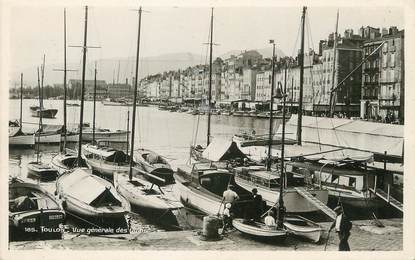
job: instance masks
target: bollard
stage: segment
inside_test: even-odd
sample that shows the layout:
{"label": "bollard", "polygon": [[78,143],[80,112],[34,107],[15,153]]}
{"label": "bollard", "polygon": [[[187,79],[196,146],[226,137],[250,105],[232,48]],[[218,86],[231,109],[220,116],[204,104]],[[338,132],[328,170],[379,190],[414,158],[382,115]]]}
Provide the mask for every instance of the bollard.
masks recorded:
{"label": "bollard", "polygon": [[209,240],[213,241],[222,239],[223,238],[219,235],[218,230],[221,226],[222,225],[222,221],[219,217],[213,216],[205,216],[203,219],[203,226],[201,238],[203,240]]}

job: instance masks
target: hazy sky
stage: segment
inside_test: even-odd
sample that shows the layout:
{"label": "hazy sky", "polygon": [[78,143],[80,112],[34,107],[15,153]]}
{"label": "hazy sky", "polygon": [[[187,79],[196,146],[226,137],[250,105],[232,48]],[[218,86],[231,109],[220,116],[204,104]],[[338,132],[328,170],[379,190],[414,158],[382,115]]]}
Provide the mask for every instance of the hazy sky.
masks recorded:
{"label": "hazy sky", "polygon": [[[278,46],[285,54],[290,55],[299,47],[299,39],[295,46],[300,23],[301,7],[217,7],[214,12],[214,41],[221,45],[215,46],[214,55],[219,55],[231,50],[239,50],[268,47],[268,39],[275,39]],[[142,15],[142,35],[141,56],[152,56],[165,53],[190,52],[204,56],[207,48],[202,43],[207,42],[210,16],[210,9],[206,7],[155,7],[143,8],[149,12]],[[14,6],[10,13],[10,46],[11,70],[13,71],[40,64],[43,53],[46,53],[48,64],[63,63],[63,7],[38,7]],[[101,46],[101,49],[93,49],[88,52],[88,60],[117,57],[135,56],[138,18],[137,13],[126,7],[97,7],[91,6],[89,10],[88,31],[88,44]],[[339,32],[343,33],[346,28],[353,28],[357,34],[359,26],[368,25],[376,27],[388,27],[394,24],[401,29],[404,25],[404,14],[402,9],[395,7],[387,8],[371,7],[340,8]],[[313,40],[313,47],[306,43],[306,48],[311,47],[317,48],[319,39],[324,39],[334,30],[337,7],[308,7],[308,14],[311,36]],[[81,45],[83,36],[84,8],[71,6],[67,11],[67,45]],[[68,48],[68,62],[79,62],[81,58],[81,50],[76,48]]]}

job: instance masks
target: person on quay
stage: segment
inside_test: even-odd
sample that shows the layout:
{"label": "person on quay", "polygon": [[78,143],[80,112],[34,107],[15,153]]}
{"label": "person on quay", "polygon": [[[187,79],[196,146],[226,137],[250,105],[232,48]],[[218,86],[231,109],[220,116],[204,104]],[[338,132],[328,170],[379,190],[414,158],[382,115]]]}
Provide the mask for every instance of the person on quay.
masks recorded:
{"label": "person on quay", "polygon": [[352,227],[352,223],[349,219],[344,213],[342,206],[338,206],[333,210],[336,212],[337,216],[335,220],[332,224],[329,230],[329,232],[334,228],[336,229],[335,230],[338,235],[340,241],[339,244],[339,251],[350,251],[350,246],[349,248],[348,240],[350,236],[350,231]]}
{"label": "person on quay", "polygon": [[239,199],[239,197],[237,193],[232,189],[234,189],[233,185],[229,184],[227,189],[223,193],[223,197],[222,202],[225,206],[227,203],[231,204],[231,211],[235,210],[234,209],[234,205],[235,201]]}

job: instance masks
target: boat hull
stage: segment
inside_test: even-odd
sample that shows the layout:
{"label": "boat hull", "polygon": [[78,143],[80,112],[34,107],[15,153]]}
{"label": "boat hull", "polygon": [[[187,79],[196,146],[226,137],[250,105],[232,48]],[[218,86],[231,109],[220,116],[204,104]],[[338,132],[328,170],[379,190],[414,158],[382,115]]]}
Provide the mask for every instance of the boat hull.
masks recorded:
{"label": "boat hull", "polygon": [[41,133],[39,138],[39,134],[35,134],[35,143],[46,144],[57,144],[61,142],[61,134],[59,133]]}
{"label": "boat hull", "polygon": [[[312,241],[316,243],[320,240],[321,236],[324,231],[324,229],[315,223],[313,223],[309,221],[304,218],[297,216],[286,216],[283,223],[288,232],[296,236],[298,236]],[[295,223],[297,222],[298,224]]]}
{"label": "boat hull", "polygon": [[41,110],[31,110],[31,113],[33,117],[38,117],[42,116],[42,118],[55,118],[56,115],[58,111],[57,109],[43,109]]}
{"label": "boat hull", "polygon": [[[285,189],[283,198],[284,202],[287,212],[297,213],[304,212],[312,212],[320,210],[294,190],[290,189]],[[239,177],[235,176],[235,183],[239,186],[248,191],[250,191],[254,188],[257,188],[258,192],[262,197],[269,207],[276,205],[279,196],[279,191],[266,189],[260,186],[255,185]],[[328,191],[319,189],[307,189],[311,194],[322,202],[322,203],[327,204],[328,200]]]}
{"label": "boat hull", "polygon": [[174,196],[171,185],[161,187],[163,194],[157,191],[158,187],[154,186],[155,191],[153,193],[149,188],[153,185],[147,181],[142,178],[134,177],[132,179],[134,183],[138,183],[144,186],[134,185],[129,181],[129,177],[127,173],[114,173],[114,185],[117,190],[131,205],[133,209],[143,210],[148,212],[149,211],[153,212],[157,214],[164,214],[168,211],[175,210],[184,207]]}
{"label": "boat hull", "polygon": [[241,232],[252,236],[264,238],[285,238],[287,234],[287,231],[283,229],[279,229],[272,227],[267,227],[263,224],[261,223],[255,222],[256,225],[246,224],[244,219],[236,218],[237,219],[233,219],[232,224],[235,228]]}
{"label": "boat hull", "polygon": [[34,134],[25,134],[25,135],[21,135],[9,137],[9,146],[12,147],[33,146],[35,145],[35,143]]}
{"label": "boat hull", "polygon": [[52,158],[51,162],[51,166],[56,169],[59,173],[59,175],[61,175],[77,166],[75,164],[77,161],[77,155],[75,154],[62,154],[60,153],[58,154]]}
{"label": "boat hull", "polygon": [[[95,133],[95,139],[98,140],[102,139],[105,140],[117,142],[123,142],[127,140],[127,135],[130,133],[126,131],[108,131],[103,132],[97,131]],[[82,141],[89,142],[93,141],[93,132],[88,130],[89,131],[83,131],[82,137]]]}
{"label": "boat hull", "polygon": [[189,183],[181,178],[182,177],[175,176],[176,180],[176,184],[174,186],[174,192],[177,198],[179,198],[183,204],[191,207],[208,215],[215,215],[219,213],[223,208],[222,198],[218,196],[212,196],[205,194],[198,190],[188,185]]}
{"label": "boat hull", "polygon": [[45,164],[34,162],[29,162],[27,166],[28,172],[28,176],[30,176],[35,179],[39,179],[41,181],[55,181],[58,175],[58,171],[55,169]]}

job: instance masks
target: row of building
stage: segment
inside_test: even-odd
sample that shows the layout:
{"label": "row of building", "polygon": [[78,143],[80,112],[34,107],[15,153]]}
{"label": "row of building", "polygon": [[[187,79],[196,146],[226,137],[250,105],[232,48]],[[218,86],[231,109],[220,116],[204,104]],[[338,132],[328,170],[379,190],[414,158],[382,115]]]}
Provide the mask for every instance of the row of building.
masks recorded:
{"label": "row of building", "polygon": [[[373,120],[398,121],[403,124],[404,114],[404,31],[394,27],[387,29],[380,29],[367,26],[360,28],[358,34],[354,34],[353,30],[349,29],[336,37],[332,34],[325,40],[320,40],[318,52],[310,49],[304,53],[303,111],[309,114],[325,114],[329,109],[331,89],[335,88],[335,111],[350,116],[356,116]],[[223,60],[218,57],[212,64],[212,101],[217,107],[237,102],[258,103],[269,102],[271,90],[271,59],[265,58],[258,52],[254,50],[249,50]],[[187,100],[198,100],[205,103],[208,97],[209,75],[209,65],[198,65],[181,70],[171,71],[145,77],[140,82],[141,94],[152,99]],[[300,77],[299,56],[295,57],[277,57],[275,78],[276,86],[286,86],[288,106],[294,111],[298,110]],[[338,40],[334,49],[334,42],[335,37]]]}

